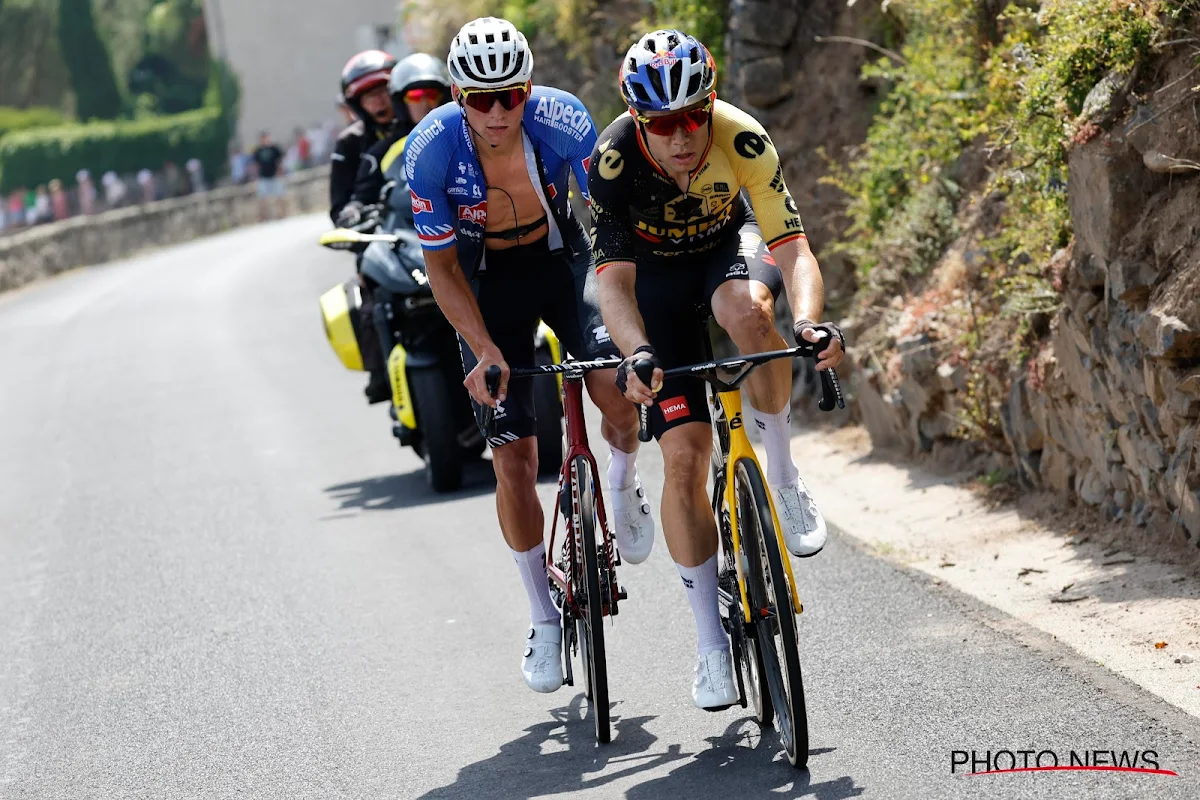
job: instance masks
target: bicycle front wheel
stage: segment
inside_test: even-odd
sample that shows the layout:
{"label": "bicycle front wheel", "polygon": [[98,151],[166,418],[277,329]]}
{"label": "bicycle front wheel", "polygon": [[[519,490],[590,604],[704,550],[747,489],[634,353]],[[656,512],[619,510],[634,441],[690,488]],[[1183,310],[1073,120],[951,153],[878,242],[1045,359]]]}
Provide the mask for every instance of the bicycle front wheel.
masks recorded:
{"label": "bicycle front wheel", "polygon": [[791,588],[784,568],[773,517],[762,475],[757,464],[750,460],[740,460],[736,468],[737,509],[741,544],[749,563],[746,571],[747,591],[755,640],[762,660],[761,665],[775,712],[775,725],[790,763],[798,769],[806,766],[808,755],[808,727],[802,677],[797,648],[797,634]]}
{"label": "bicycle front wheel", "polygon": [[580,608],[581,635],[580,642],[588,683],[588,695],[592,705],[597,743],[608,743],[611,738],[603,621],[603,598],[601,593],[600,562],[595,529],[596,519],[593,486],[594,477],[587,459],[576,455],[571,467],[573,514],[577,529],[576,546],[582,551],[576,565],[582,567],[582,574],[575,577],[575,602]]}

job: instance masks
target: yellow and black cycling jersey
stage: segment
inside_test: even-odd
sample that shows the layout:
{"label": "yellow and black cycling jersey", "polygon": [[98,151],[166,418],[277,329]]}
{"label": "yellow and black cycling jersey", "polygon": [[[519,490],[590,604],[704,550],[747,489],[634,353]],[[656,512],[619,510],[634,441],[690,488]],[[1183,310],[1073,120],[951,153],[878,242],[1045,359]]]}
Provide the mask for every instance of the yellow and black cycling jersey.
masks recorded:
{"label": "yellow and black cycling jersey", "polygon": [[728,237],[737,235],[751,208],[769,249],[805,235],[796,205],[787,189],[777,151],[764,129],[752,116],[721,100],[715,101],[707,150],[691,174],[690,187],[685,193],[649,153],[639,125],[628,113],[615,121],[600,135],[590,163],[588,177],[593,222],[592,241],[598,271],[610,263],[702,253],[714,249]]}

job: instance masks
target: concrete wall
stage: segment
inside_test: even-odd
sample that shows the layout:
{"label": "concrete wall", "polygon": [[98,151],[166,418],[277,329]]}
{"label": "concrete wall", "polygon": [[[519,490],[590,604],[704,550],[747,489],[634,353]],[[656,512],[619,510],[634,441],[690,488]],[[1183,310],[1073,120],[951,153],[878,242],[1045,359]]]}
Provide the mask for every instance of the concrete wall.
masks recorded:
{"label": "concrete wall", "polygon": [[[67,270],[127,257],[139,251],[183,242],[257,221],[258,207],[254,185],[219,188],[206,193],[120,209],[90,217],[81,217],[42,226],[0,239],[0,292]],[[288,176],[288,212],[305,213],[328,208],[328,167],[322,167]]]}
{"label": "concrete wall", "polygon": [[[381,27],[393,32],[399,20],[399,1],[393,0],[204,0],[209,40],[214,55],[230,61],[242,84],[241,117],[238,136],[249,147],[262,129],[269,129],[277,141],[290,141],[292,130],[337,117],[333,101],[339,90],[339,74],[346,61],[357,52],[384,44],[376,33]],[[404,49],[402,41],[388,44],[390,50]],[[405,53],[392,52],[398,59]]]}

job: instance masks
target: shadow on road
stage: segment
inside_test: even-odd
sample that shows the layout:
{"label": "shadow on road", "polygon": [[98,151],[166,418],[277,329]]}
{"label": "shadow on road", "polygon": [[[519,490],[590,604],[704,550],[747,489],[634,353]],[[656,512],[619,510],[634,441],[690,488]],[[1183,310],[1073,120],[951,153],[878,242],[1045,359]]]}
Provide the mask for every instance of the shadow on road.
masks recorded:
{"label": "shadow on road", "polygon": [[[523,736],[500,746],[500,752],[490,758],[462,767],[454,783],[428,792],[419,800],[439,800],[451,798],[534,798],[596,788],[669,762],[687,758],[678,745],[670,745],[665,751],[650,752],[657,738],[644,729],[644,725],[655,717],[650,716],[615,718],[615,734],[612,743],[602,746],[596,746],[592,719],[584,716],[584,697],[581,693],[572,699],[569,705],[551,710],[553,720],[531,726]],[[548,744],[551,752],[544,752]]]}
{"label": "shadow on road", "polygon": [[[631,788],[624,796],[629,800],[648,800],[667,797],[715,798],[746,797],[813,798],[819,800],[844,800],[862,795],[866,788],[857,785],[852,777],[844,776],[827,780],[815,780],[810,769],[796,770],[788,764],[773,730],[768,730],[765,736],[756,721],[747,716],[732,722],[720,736],[708,737],[711,749],[701,751],[666,775]],[[818,756],[832,752],[835,748],[816,748],[809,751],[809,766],[820,768]]]}
{"label": "shadow on road", "polygon": [[339,511],[356,509],[369,511],[401,509],[448,502],[458,499],[493,493],[496,487],[495,478],[490,461],[483,460],[464,466],[463,488],[449,493],[436,493],[429,487],[423,468],[408,473],[368,478],[327,487],[323,490],[337,502]]}
{"label": "shadow on road", "polygon": [[[814,797],[818,800],[843,800],[860,796],[865,791],[848,776],[814,783],[808,770],[797,771],[788,766],[771,732],[764,742],[756,722],[746,718],[734,721],[721,736],[708,738],[713,748],[696,754],[683,753],[677,743],[654,749],[658,738],[644,728],[653,716],[614,718],[615,737],[609,745],[596,746],[591,716],[584,717],[584,695],[577,695],[567,706],[551,710],[553,720],[531,726],[522,737],[502,745],[498,754],[461,768],[454,783],[425,793],[419,800],[440,800],[452,798],[534,798],[595,789],[677,761],[680,765],[667,774],[633,786],[623,795],[631,800],[657,800],[668,797],[711,798],[778,796],[782,798]],[[810,765],[813,757],[833,751],[829,748],[810,750]]]}

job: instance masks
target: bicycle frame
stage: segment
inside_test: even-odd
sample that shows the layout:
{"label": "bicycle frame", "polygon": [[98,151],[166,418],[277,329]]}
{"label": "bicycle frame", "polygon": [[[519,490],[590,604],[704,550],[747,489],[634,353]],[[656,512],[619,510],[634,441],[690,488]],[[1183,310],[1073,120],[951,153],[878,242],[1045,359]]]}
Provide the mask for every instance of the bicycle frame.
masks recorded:
{"label": "bicycle frame", "polygon": [[[613,560],[613,553],[597,464],[589,448],[583,408],[583,372],[573,371],[562,376],[567,448],[559,478],[557,497],[561,497],[564,487],[568,485],[572,465],[576,456],[584,456],[592,469],[595,509],[599,524],[598,534],[604,543],[604,555],[610,580],[609,595],[613,604],[618,596]],[[556,500],[556,511],[552,516],[549,544],[546,553],[548,574],[565,596],[564,607],[573,606],[574,601],[571,576],[560,570],[554,562],[554,548],[558,516]],[[578,550],[580,542],[571,518],[564,523],[569,551],[568,568],[573,569],[582,562]],[[572,518],[578,510],[572,508]],[[604,612],[609,613],[610,609],[605,607]]]}
{"label": "bicycle frame", "polygon": [[[730,391],[711,392],[717,396],[712,400],[715,413],[717,404],[723,412],[728,434],[729,448],[725,456],[725,481],[723,496],[725,507],[730,510],[730,523],[734,552],[740,552],[740,533],[738,525],[736,483],[733,478],[737,463],[743,460],[753,461],[757,466],[758,460],[746,433],[742,413],[742,400],[740,390],[734,389]],[[792,588],[794,611],[798,614],[803,612],[788,552],[782,534],[773,498],[769,491],[767,495],[770,506],[779,548],[787,576]],[[745,576],[740,558],[734,558],[745,623],[751,623],[751,614],[747,596]],[[714,426],[720,422],[714,419]]]}

